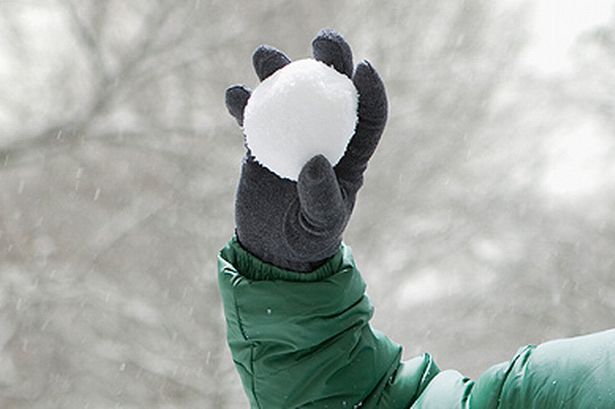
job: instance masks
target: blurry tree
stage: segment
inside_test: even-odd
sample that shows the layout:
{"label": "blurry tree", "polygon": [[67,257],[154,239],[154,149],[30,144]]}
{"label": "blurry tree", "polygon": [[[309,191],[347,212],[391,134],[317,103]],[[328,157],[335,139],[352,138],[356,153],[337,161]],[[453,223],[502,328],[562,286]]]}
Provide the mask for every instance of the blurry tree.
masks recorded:
{"label": "blurry tree", "polygon": [[615,92],[612,81],[613,71],[615,64],[615,16],[610,24],[591,31],[582,36],[577,43],[575,50],[578,63],[578,75],[575,82],[569,85],[576,96],[574,100],[578,100],[588,110],[601,116],[602,120],[611,127],[615,125]]}
{"label": "blurry tree", "polygon": [[3,4],[3,51],[13,59],[4,84],[11,98],[0,100],[3,130],[0,139],[0,210],[0,272],[3,334],[1,350],[0,402],[2,407],[47,407],[53,402],[62,407],[164,406],[237,407],[243,401],[226,348],[213,269],[215,251],[229,233],[231,206],[217,206],[217,201],[229,201],[232,192],[214,176],[237,159],[224,149],[214,153],[211,147],[221,125],[208,110],[221,104],[222,84],[217,74],[235,34],[221,29],[224,21],[217,19],[225,5],[167,1],[49,1],[38,4]]}

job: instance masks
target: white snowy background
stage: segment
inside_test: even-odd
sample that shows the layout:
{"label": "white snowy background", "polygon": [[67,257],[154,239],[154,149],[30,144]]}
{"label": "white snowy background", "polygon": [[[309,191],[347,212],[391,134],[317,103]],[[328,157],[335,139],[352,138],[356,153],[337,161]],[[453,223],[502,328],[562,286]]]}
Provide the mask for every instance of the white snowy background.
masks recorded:
{"label": "white snowy background", "polygon": [[487,0],[343,1],[0,0],[0,409],[91,408],[247,408],[225,344],[225,332],[215,278],[215,253],[233,233],[233,196],[243,149],[241,133],[222,105],[225,86],[238,82],[255,85],[250,55],[261,42],[278,46],[294,58],[306,58],[312,37],[322,27],[338,28],[352,45],[356,59],[368,57],[383,76],[390,96],[390,122],[372,163],[345,239],[353,248],[377,310],[374,324],[406,347],[407,358],[429,350],[442,368],[455,368],[474,378],[490,365],[508,359],[521,345],[615,327],[615,2],[611,0]]}

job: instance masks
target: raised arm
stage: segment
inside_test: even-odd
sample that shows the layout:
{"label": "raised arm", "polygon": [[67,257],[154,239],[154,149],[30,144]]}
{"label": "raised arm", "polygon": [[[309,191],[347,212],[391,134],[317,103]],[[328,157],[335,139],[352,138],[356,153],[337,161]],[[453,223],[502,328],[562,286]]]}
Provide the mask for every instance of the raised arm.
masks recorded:
{"label": "raised arm", "polygon": [[[366,287],[354,262],[350,248],[342,243],[342,234],[349,220],[369,160],[375,151],[387,119],[387,100],[382,80],[368,62],[362,62],[353,70],[351,49],[340,35],[325,29],[312,42],[314,57],[351,79],[359,95],[357,124],[346,150],[337,163],[331,164],[324,156],[316,154],[303,165],[296,180],[281,177],[256,160],[247,143],[236,198],[236,235],[218,255],[219,282],[227,325],[227,335],[233,358],[252,408],[257,409],[322,408],[441,409],[615,409],[615,330],[521,348],[510,361],[493,366],[475,381],[451,370],[440,371],[428,353],[403,362],[401,347],[370,326],[373,308],[365,292]],[[262,45],[254,53],[253,62],[258,77],[262,82],[290,63],[290,58],[274,48]],[[246,107],[250,102],[251,92],[246,86],[233,86],[226,91],[226,103],[229,111],[240,125],[244,124]]]}

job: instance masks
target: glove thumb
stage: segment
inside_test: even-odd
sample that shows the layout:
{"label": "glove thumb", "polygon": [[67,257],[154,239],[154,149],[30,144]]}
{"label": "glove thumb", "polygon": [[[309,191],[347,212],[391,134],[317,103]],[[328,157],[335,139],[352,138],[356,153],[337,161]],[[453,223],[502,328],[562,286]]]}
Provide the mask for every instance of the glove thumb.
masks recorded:
{"label": "glove thumb", "polygon": [[305,230],[317,235],[328,234],[338,234],[343,229],[346,219],[345,207],[341,191],[334,171],[328,160],[322,155],[316,155],[306,163],[299,174],[297,185],[300,207],[299,222]]}

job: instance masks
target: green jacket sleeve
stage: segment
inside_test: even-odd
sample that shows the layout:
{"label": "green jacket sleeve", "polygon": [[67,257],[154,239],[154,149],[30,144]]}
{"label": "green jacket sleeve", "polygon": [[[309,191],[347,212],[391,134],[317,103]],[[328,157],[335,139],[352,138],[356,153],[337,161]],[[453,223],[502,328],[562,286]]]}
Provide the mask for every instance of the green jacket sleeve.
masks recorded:
{"label": "green jacket sleeve", "polygon": [[401,347],[370,326],[373,308],[365,292],[366,287],[354,263],[350,248],[342,244],[337,254],[317,270],[306,274],[284,270],[263,262],[244,250],[234,237],[220,253],[218,260],[219,283],[227,326],[227,336],[233,359],[253,409],[328,408],[438,409],[452,408],[481,409],[615,408],[615,332],[606,332],[583,338],[558,341],[520,350],[511,361],[491,367],[475,382],[454,371],[440,371],[428,353],[402,363]]}

